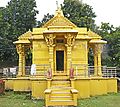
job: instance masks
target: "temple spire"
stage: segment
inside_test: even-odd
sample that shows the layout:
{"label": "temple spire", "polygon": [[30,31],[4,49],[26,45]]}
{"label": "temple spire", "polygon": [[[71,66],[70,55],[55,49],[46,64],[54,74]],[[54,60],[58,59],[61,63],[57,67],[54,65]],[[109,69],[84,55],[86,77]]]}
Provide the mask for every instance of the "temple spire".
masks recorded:
{"label": "temple spire", "polygon": [[58,2],[59,1],[56,1],[57,11],[59,7]]}
{"label": "temple spire", "polygon": [[55,16],[64,16],[63,13],[62,9],[61,11],[61,7],[58,2],[59,1],[56,1],[57,11],[56,9]]}

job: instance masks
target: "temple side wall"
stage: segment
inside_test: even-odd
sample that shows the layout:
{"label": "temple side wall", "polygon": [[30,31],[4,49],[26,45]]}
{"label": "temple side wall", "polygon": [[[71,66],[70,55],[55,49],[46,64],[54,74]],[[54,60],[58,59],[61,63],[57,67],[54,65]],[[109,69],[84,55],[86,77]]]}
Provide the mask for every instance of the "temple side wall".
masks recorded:
{"label": "temple side wall", "polygon": [[117,93],[117,79],[115,78],[109,78],[107,81],[107,92],[109,93],[113,92]]}
{"label": "temple side wall", "polygon": [[90,80],[90,96],[94,96],[99,95],[107,94],[107,82],[108,80],[104,78],[94,78]]}
{"label": "temple side wall", "polygon": [[78,79],[76,80],[75,81],[75,90],[76,88],[79,92],[78,93],[78,99],[83,98],[89,98],[90,96],[90,79]]}
{"label": "temple side wall", "polygon": [[[80,65],[78,66],[77,67],[77,71],[80,73],[84,73],[84,68],[85,70],[88,64],[88,54],[87,45],[87,41],[85,40],[77,40],[76,39],[75,44],[72,49],[72,63],[73,65],[76,64]],[[76,65],[74,68],[76,69]]]}
{"label": "temple side wall", "polygon": [[13,88],[13,90],[19,92],[17,91],[26,92],[30,92],[31,90],[31,82],[29,78],[16,78],[18,79],[14,79]]}
{"label": "temple side wall", "polygon": [[39,99],[44,99],[45,98],[45,94],[44,93],[45,89],[47,89],[47,81],[45,80],[34,80],[30,81],[32,82],[32,98]]}
{"label": "temple side wall", "polygon": [[45,41],[46,40],[34,40],[33,43],[33,61],[32,59],[33,64],[36,64],[36,74],[39,74],[40,71],[44,71],[44,66],[40,66],[42,63],[42,65],[47,64],[49,64],[49,53],[47,45]]}
{"label": "temple side wall", "polygon": [[9,78],[8,78],[6,79],[5,80],[5,90],[13,90],[14,88],[13,87],[14,83],[13,79]]}

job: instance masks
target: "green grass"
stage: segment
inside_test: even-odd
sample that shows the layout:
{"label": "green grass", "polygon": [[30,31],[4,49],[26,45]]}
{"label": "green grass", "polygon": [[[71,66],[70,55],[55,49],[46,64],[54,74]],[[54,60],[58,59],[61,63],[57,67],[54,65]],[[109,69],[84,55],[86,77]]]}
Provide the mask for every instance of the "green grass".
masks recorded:
{"label": "green grass", "polygon": [[[0,95],[0,107],[43,107],[44,105],[44,101],[42,100],[31,100],[28,94],[23,93],[19,94],[12,92],[6,92],[5,95]],[[114,93],[110,94],[101,96],[92,97],[88,99],[86,99],[78,100],[78,107],[120,107],[120,93],[115,94]]]}
{"label": "green grass", "polygon": [[23,93],[19,94],[12,92],[6,92],[5,95],[0,95],[0,107],[43,107],[44,103],[44,101],[42,100],[31,100],[29,96],[27,96],[29,95],[24,93],[23,95]]}
{"label": "green grass", "polygon": [[78,107],[120,107],[120,93],[114,94],[116,93],[114,93],[110,94],[101,96],[92,97],[89,99],[78,100]]}

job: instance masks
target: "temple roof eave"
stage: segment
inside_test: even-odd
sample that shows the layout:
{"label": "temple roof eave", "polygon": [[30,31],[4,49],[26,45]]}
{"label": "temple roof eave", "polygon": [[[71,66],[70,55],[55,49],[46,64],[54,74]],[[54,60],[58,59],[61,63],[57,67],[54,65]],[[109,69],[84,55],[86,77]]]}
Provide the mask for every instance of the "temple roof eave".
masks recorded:
{"label": "temple roof eave", "polygon": [[16,44],[28,44],[32,43],[28,40],[19,40],[12,43]]}
{"label": "temple roof eave", "polygon": [[63,33],[72,33],[77,34],[79,32],[76,30],[46,30],[42,32],[44,33],[42,34],[49,34],[60,33],[58,34]]}
{"label": "temple roof eave", "polygon": [[92,40],[90,40],[89,43],[92,44],[106,44],[107,42],[108,41],[102,40],[95,39],[97,40],[94,39]]}

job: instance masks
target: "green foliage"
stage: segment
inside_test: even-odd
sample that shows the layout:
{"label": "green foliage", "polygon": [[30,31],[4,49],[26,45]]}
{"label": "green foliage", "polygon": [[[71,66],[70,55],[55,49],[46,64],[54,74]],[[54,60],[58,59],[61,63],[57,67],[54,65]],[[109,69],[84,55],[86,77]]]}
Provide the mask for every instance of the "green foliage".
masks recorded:
{"label": "green foliage", "polygon": [[8,4],[5,10],[4,15],[4,20],[10,24],[10,30],[14,31],[10,33],[12,34],[8,35],[11,37],[8,39],[13,39],[13,40],[15,39],[16,41],[16,37],[17,37],[23,33],[24,33],[30,29],[33,29],[31,28],[35,27],[36,23],[36,17],[35,17],[38,12],[35,8],[36,8],[36,4],[35,0],[11,0]]}
{"label": "green foliage", "polygon": [[79,27],[87,27],[89,30],[89,28],[93,29],[95,24],[93,23],[95,22],[94,18],[96,17],[95,12],[93,12],[93,8],[90,6],[86,4],[82,3],[78,0],[64,0],[62,7],[63,12],[65,16],[66,17]]}
{"label": "green foliage", "polygon": [[43,25],[52,18],[53,18],[54,15],[50,15],[48,12],[46,15],[44,15],[43,19],[40,21],[38,21],[38,25],[36,26],[41,27]]}
{"label": "green foliage", "polygon": [[97,33],[103,37],[103,39],[104,39],[108,42],[106,46],[103,51],[103,65],[112,66],[120,67],[120,27],[115,28],[114,26],[109,24],[110,23],[102,23],[100,27],[97,32],[99,32]]}
{"label": "green foliage", "polygon": [[[35,17],[38,12],[36,9],[36,1],[34,0],[11,0],[5,8],[0,8],[0,39],[1,37],[0,42],[0,65],[3,66],[7,66],[16,65],[17,63],[16,64],[18,57],[16,52],[15,45],[12,43],[17,40],[18,36],[19,36],[24,33],[30,29],[31,29],[36,26],[36,17]],[[7,65],[2,65],[2,64],[6,64]]]}

